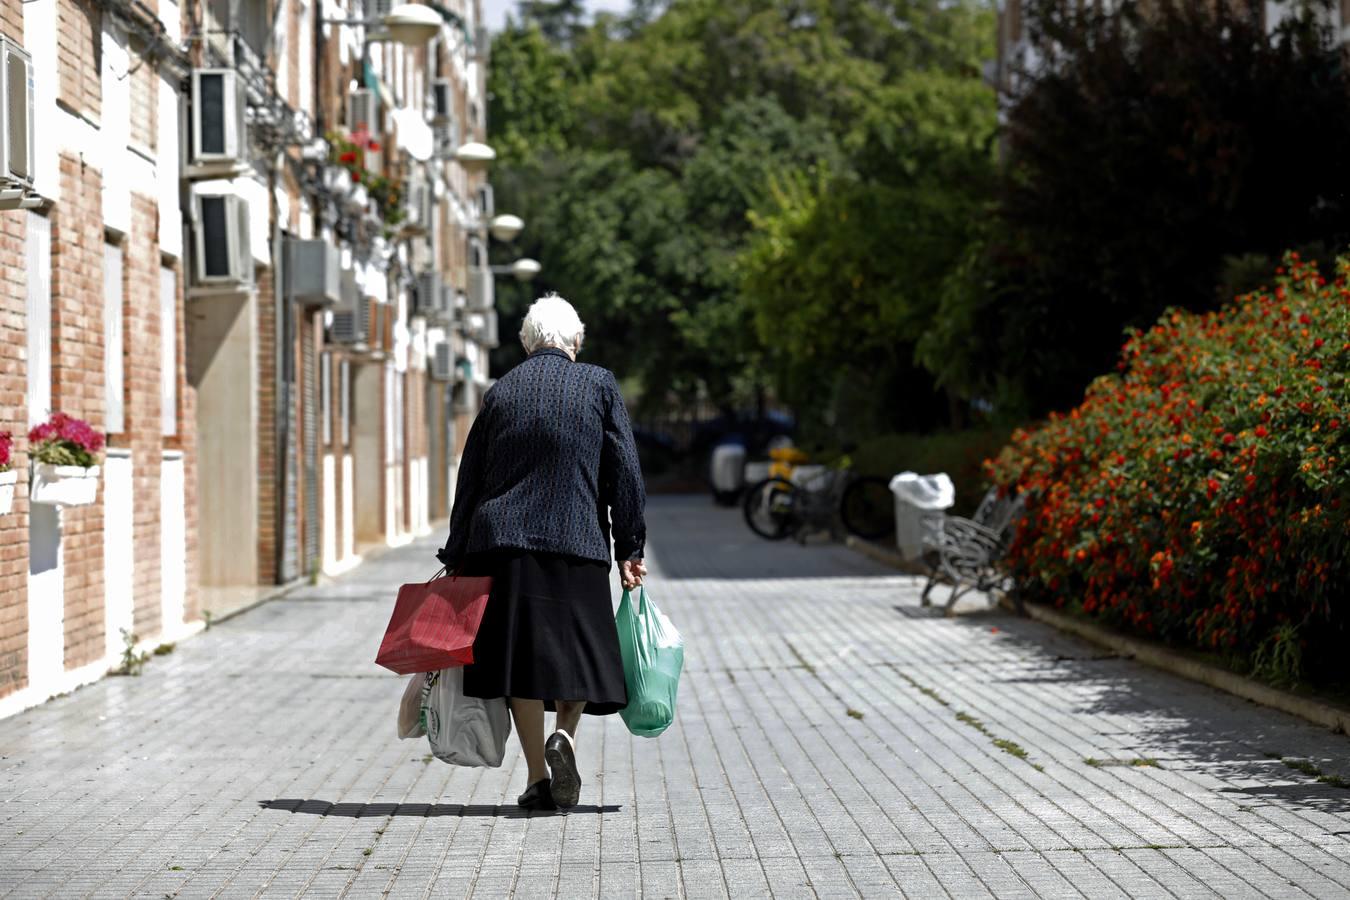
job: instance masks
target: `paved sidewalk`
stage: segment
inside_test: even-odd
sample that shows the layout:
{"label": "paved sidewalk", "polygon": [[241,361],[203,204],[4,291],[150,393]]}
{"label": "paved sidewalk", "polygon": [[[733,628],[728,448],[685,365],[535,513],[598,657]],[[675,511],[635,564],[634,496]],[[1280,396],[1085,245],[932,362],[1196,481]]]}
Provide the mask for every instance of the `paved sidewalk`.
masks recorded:
{"label": "paved sidewalk", "polygon": [[1040,625],[995,613],[944,619],[917,606],[918,585],[842,548],[767,544],[751,537],[735,515],[698,498],[659,499],[651,507],[653,594],[686,636],[687,650],[679,720],[660,740],[631,738],[617,717],[584,720],[580,735],[584,805],[569,815],[521,815],[512,806],[525,774],[514,740],[501,770],[456,769],[429,758],[424,742],[395,740],[395,711],[403,683],[371,663],[398,582],[430,575],[432,541],[386,554],[334,585],[303,590],[219,625],[150,663],[140,678],[113,678],[0,723],[0,896],[75,897],[648,897],[1329,897],[1350,896],[1350,790],[1309,775],[1350,776],[1350,739],[1110,656]]}

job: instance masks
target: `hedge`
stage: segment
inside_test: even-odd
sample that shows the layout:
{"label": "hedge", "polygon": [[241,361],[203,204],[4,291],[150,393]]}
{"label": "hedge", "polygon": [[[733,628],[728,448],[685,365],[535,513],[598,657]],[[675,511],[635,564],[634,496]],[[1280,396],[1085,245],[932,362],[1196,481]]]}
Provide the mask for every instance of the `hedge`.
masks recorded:
{"label": "hedge", "polygon": [[1331,284],[1312,265],[1289,253],[1271,288],[1244,295],[1213,314],[1168,311],[1149,331],[1130,334],[1117,373],[1095,380],[1080,406],[1031,430],[1020,430],[986,470],[1002,490],[1025,492],[1028,511],[1010,551],[1010,567],[1027,599],[1080,610],[1117,626],[1226,655],[1238,666],[1275,681],[1350,682],[1350,556],[1347,537],[1350,496],[1348,380],[1350,362],[1350,261],[1342,258]]}

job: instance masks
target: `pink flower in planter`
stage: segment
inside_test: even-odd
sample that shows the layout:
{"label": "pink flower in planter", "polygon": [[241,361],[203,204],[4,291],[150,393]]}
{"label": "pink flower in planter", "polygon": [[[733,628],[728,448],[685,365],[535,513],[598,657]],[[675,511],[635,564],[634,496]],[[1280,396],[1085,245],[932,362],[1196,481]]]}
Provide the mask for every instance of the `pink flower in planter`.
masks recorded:
{"label": "pink flower in planter", "polygon": [[98,464],[97,453],[104,448],[105,437],[96,431],[85,421],[57,412],[45,423],[36,426],[29,431],[30,454],[34,461],[45,464],[78,466],[88,468]]}

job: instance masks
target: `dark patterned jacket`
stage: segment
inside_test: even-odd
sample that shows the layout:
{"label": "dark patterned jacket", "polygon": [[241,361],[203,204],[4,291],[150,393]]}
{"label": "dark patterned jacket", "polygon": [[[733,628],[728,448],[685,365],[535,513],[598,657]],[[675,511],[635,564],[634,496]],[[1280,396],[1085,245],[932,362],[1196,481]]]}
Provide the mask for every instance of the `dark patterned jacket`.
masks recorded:
{"label": "dark patterned jacket", "polygon": [[545,349],[536,352],[499,379],[489,391],[469,433],[460,466],[447,543],[436,557],[453,569],[469,554],[509,547],[568,555],[604,562],[610,562],[610,514],[612,510],[614,548],[618,559],[641,559],[645,543],[645,489],[627,412],[614,375],[604,368],[573,362],[563,350]]}

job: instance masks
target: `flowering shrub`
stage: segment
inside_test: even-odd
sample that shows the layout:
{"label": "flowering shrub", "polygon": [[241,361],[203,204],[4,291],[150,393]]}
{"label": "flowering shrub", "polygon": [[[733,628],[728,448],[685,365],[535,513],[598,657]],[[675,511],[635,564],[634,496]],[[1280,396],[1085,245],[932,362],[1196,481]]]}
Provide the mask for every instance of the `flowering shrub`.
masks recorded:
{"label": "flowering shrub", "polygon": [[90,467],[98,464],[98,452],[104,447],[104,437],[84,421],[57,411],[48,422],[34,427],[29,431],[30,456],[35,462],[56,465]]}
{"label": "flowering shrub", "polygon": [[347,170],[354,185],[364,185],[370,197],[377,202],[386,225],[392,228],[403,221],[405,214],[400,201],[401,189],[398,183],[386,177],[376,169],[367,167],[367,152],[378,153],[381,145],[365,131],[359,131],[348,138],[336,133],[328,133],[327,138],[331,148],[331,162]]}
{"label": "flowering shrub", "polygon": [[1271,289],[1244,295],[1219,312],[1201,315],[1170,311],[1149,331],[1133,333],[1123,349],[1119,373],[1095,380],[1080,406],[1032,431],[1019,431],[987,471],[1002,489],[1025,491],[1029,510],[1010,552],[1010,564],[1027,598],[1075,608],[1118,625],[1169,640],[1224,652],[1256,673],[1277,680],[1345,680],[1350,673],[1345,646],[1350,633],[1350,446],[1350,260],[1341,259],[1333,284],[1291,253]]}
{"label": "flowering shrub", "polygon": [[13,442],[11,433],[7,432],[0,432],[0,472],[4,472],[9,471],[12,467],[12,450]]}

